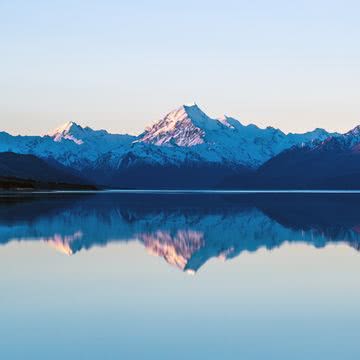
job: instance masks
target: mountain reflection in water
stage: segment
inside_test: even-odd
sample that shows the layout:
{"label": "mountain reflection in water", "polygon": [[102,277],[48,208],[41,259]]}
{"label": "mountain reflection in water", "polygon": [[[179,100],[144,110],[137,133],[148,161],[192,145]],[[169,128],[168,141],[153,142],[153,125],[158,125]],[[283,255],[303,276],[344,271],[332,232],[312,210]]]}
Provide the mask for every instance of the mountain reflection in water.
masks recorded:
{"label": "mountain reflection in water", "polygon": [[359,251],[360,237],[360,194],[179,194],[175,195],[163,194],[148,194],[100,193],[98,194],[51,194],[4,197],[0,199],[0,244],[6,244],[12,241],[42,241],[68,255],[111,243],[137,241],[141,242],[150,253],[164,258],[168,263],[188,272],[196,272],[211,258],[215,257],[226,260],[239,256],[243,251],[254,252],[261,248],[270,250],[281,246],[285,243],[301,242],[320,248],[330,243],[343,243]]}

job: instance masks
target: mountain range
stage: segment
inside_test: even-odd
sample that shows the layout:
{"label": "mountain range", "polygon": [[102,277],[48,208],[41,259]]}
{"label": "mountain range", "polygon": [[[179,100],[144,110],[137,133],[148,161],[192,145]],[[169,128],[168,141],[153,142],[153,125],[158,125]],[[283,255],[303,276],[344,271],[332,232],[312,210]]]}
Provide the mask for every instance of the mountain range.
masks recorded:
{"label": "mountain range", "polygon": [[[56,168],[60,167],[83,181],[98,186],[117,188],[213,188],[217,187],[234,188],[357,188],[360,180],[360,126],[344,134],[330,133],[323,129],[317,129],[302,134],[286,133],[272,127],[260,128],[253,124],[245,125],[232,117],[210,118],[196,105],[184,105],[171,112],[136,136],[124,134],[111,134],[104,130],[94,130],[88,127],[83,127],[73,122],[66,123],[45,136],[13,136],[4,132],[0,132],[0,152],[34,156]],[[0,176],[9,176],[8,171],[12,176],[32,178],[32,174],[18,174],[8,167],[4,173],[0,157]]]}

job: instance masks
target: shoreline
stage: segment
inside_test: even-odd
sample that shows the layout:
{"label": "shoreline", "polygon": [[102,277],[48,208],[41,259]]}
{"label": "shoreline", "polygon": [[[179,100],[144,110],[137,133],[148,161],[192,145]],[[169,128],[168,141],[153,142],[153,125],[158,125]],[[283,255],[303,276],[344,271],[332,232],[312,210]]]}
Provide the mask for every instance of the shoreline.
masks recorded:
{"label": "shoreline", "polygon": [[9,190],[4,190],[0,189],[0,196],[7,195],[45,194],[150,194],[154,195],[157,194],[161,195],[163,194],[172,195],[210,194],[208,195],[215,194],[225,195],[250,194],[360,194],[360,190],[334,190],[330,189],[318,190],[317,189],[309,190],[296,189],[290,190],[226,190],[208,189],[204,190],[194,189],[195,190],[188,189],[184,190],[180,189],[69,189],[65,190],[61,189],[43,189],[35,190],[31,189]]}

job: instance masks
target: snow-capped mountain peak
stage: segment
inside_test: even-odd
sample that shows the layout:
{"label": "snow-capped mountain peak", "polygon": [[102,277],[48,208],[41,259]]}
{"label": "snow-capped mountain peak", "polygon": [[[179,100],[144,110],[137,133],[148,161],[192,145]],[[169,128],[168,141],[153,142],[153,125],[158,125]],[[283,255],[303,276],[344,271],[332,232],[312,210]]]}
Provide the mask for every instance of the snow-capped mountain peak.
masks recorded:
{"label": "snow-capped mountain peak", "polygon": [[70,140],[74,142],[79,145],[83,144],[82,136],[83,136],[86,129],[83,128],[79,125],[72,121],[69,121],[55,129],[54,131],[48,134],[49,136],[53,138],[55,142],[60,142],[64,139]]}
{"label": "snow-capped mountain peak", "polygon": [[184,105],[168,113],[165,117],[146,129],[140,138],[138,142],[150,143],[157,145],[175,145],[187,147],[203,144],[206,130],[216,127],[216,120],[211,119],[195,104],[193,105]]}

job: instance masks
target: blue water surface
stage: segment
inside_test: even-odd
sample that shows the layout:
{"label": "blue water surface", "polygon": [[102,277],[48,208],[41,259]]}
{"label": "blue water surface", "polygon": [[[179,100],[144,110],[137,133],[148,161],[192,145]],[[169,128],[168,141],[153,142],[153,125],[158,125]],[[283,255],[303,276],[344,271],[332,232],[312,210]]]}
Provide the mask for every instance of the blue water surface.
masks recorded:
{"label": "blue water surface", "polygon": [[360,355],[358,341],[360,318],[359,306],[360,300],[360,193],[237,193],[107,192],[103,193],[55,193],[8,195],[0,197],[0,359],[358,359]]}

